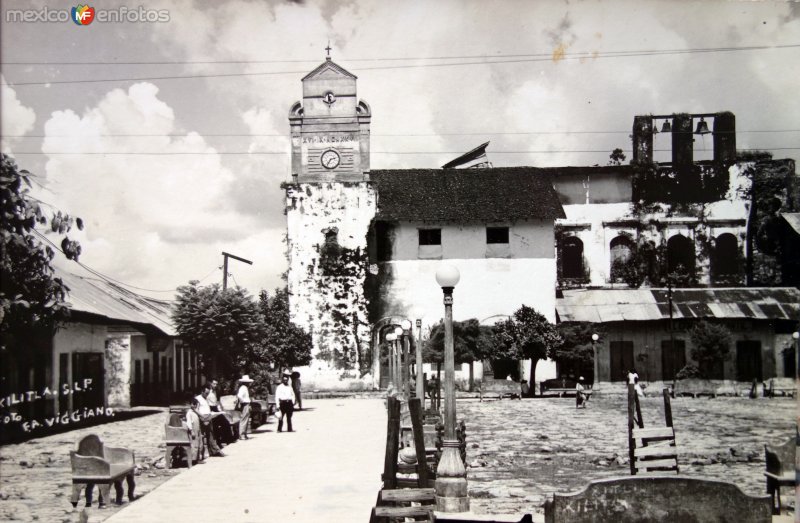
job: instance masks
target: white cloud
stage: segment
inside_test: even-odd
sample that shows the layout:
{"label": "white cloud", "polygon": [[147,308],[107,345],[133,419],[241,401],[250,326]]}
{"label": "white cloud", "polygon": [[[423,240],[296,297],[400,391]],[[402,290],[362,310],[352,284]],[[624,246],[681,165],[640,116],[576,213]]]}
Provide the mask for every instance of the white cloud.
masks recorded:
{"label": "white cloud", "polygon": [[2,143],[2,152],[9,154],[12,152],[12,148],[22,140],[15,136],[24,135],[33,129],[36,118],[35,111],[31,108],[24,105],[20,102],[14,89],[7,85],[4,77],[0,74],[0,80],[3,84],[0,88],[0,106],[3,114],[0,123],[0,134],[3,138]]}
{"label": "white cloud", "polygon": [[[163,287],[184,283],[217,264],[221,248],[230,248],[250,242],[262,232],[257,221],[239,212],[228,196],[237,179],[230,170],[222,165],[220,155],[197,133],[179,134],[172,109],[158,98],[158,90],[153,84],[139,83],[126,90],[116,89],[109,92],[93,107],[79,115],[71,111],[55,111],[45,125],[45,138],[42,150],[49,158],[46,169],[49,186],[58,197],[57,206],[83,218],[86,223],[84,261],[126,281],[147,280]],[[93,154],[99,152],[130,153],[126,154]]]}

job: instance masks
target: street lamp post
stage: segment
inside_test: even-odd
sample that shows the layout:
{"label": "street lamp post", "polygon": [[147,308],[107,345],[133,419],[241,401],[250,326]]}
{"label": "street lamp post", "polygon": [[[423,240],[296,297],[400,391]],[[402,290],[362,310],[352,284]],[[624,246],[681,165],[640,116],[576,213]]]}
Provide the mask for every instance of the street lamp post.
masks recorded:
{"label": "street lamp post", "polygon": [[459,442],[456,436],[456,421],[454,347],[452,316],[453,290],[460,278],[458,268],[443,264],[436,272],[436,280],[443,290],[445,311],[444,321],[445,335],[444,359],[445,367],[445,407],[443,449],[437,470],[437,476],[435,482],[435,496],[437,510],[444,512],[465,512],[469,510],[469,503],[467,486],[466,471],[460,455]]}
{"label": "street lamp post", "polygon": [[795,367],[794,372],[796,381],[800,380],[800,332],[796,331],[792,333],[792,337],[794,341],[795,349],[795,362],[794,360]]}
{"label": "street lamp post", "polygon": [[421,329],[422,323],[422,319],[417,319],[416,322],[417,333],[416,354],[417,369],[416,390],[416,395],[420,400],[422,409],[424,412],[425,404],[425,398],[424,389],[425,385],[424,380],[422,353],[422,334]]}
{"label": "street lamp post", "polygon": [[410,358],[410,330],[413,324],[407,318],[401,322],[402,331],[403,335],[402,339],[403,355],[403,365],[402,369],[403,375],[403,385],[404,383],[403,391],[406,399],[410,399],[411,395],[410,384],[410,366],[409,362]]}
{"label": "street lamp post", "polygon": [[599,335],[597,333],[593,333],[591,337],[592,341],[593,357],[593,374],[594,372],[593,380],[592,389],[596,391],[599,378],[599,364],[598,360],[596,344],[599,339]]}
{"label": "street lamp post", "polygon": [[387,347],[388,369],[389,382],[387,386],[387,391],[391,392],[394,387],[395,374],[394,365],[394,342],[396,338],[395,332],[391,332],[385,335],[385,339],[388,343]]}

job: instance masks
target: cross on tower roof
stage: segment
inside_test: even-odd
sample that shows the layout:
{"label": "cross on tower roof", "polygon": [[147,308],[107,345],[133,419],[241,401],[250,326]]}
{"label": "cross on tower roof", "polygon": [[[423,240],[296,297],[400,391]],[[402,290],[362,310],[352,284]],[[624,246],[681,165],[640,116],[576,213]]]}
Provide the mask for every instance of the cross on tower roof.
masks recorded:
{"label": "cross on tower roof", "polygon": [[331,61],[330,52],[332,49],[330,45],[330,41],[328,41],[328,44],[326,48],[325,49],[327,52],[326,60]]}

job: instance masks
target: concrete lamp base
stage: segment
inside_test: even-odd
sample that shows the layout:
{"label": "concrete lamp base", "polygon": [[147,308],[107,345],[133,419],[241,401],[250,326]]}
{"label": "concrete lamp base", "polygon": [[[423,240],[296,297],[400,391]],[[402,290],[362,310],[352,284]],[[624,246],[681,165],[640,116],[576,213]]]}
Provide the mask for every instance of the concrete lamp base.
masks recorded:
{"label": "concrete lamp base", "polygon": [[468,488],[466,477],[466,471],[460,456],[458,441],[443,441],[444,448],[440,461],[434,486],[435,490],[436,510],[447,513],[468,512],[469,508]]}

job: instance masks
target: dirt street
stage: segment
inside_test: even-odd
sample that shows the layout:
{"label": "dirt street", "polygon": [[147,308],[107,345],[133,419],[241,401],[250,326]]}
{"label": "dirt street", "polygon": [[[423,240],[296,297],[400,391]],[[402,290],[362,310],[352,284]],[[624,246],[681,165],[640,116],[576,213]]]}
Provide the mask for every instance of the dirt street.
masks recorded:
{"label": "dirt street", "polygon": [[[471,508],[475,513],[496,513],[543,512],[541,507],[546,496],[556,491],[567,492],[578,490],[589,480],[620,475],[629,476],[626,396],[618,394],[593,397],[586,408],[576,410],[574,398],[555,398],[493,401],[489,402],[459,401],[457,416],[467,421],[468,473]],[[766,495],[764,472],[765,465],[764,442],[784,442],[795,434],[796,401],[790,398],[759,399],[737,398],[678,398],[671,400],[681,474],[731,481],[751,495]],[[642,399],[642,416],[646,426],[664,426],[663,398],[659,396]],[[794,497],[790,489],[783,488],[783,502],[794,506]]]}
{"label": "dirt street", "polygon": [[[6,446],[0,447],[0,521],[21,522],[37,521],[46,522],[75,522],[84,505],[83,498],[75,510],[69,500],[71,493],[71,474],[69,451],[74,449],[78,440],[87,434],[96,433],[107,445],[125,447],[133,450],[138,467],[136,481],[136,495],[144,495],[183,469],[166,470],[153,466],[156,462],[161,466],[164,449],[164,427],[166,408],[163,412],[132,419],[95,426]],[[106,509],[91,511],[92,521],[100,521],[120,509],[112,502]],[[95,488],[94,496],[97,507],[98,492]]]}
{"label": "dirt street", "polygon": [[[458,417],[467,420],[468,476],[472,510],[477,513],[506,513],[539,512],[546,496],[555,491],[575,491],[591,479],[628,474],[626,403],[623,395],[606,395],[592,398],[587,409],[576,410],[573,398],[556,398],[494,401],[458,400]],[[163,424],[166,416],[162,413],[74,431],[0,448],[0,521],[75,522],[84,503],[75,510],[70,503],[70,469],[68,452],[83,435],[94,432],[110,445],[126,446],[133,449],[141,469],[137,479],[137,494],[146,494],[171,477],[186,469],[168,470],[156,468],[163,453]],[[682,474],[734,481],[748,494],[765,494],[763,443],[784,441],[795,434],[796,401],[788,398],[763,399],[731,398],[676,398],[672,404]],[[642,410],[646,426],[663,424],[663,401],[660,396],[643,399]],[[91,522],[100,521],[119,510],[112,504],[108,509],[91,511]],[[783,502],[794,507],[794,495],[784,488]],[[382,462],[374,464],[376,481],[380,476]],[[382,430],[370,437],[385,438]]]}

